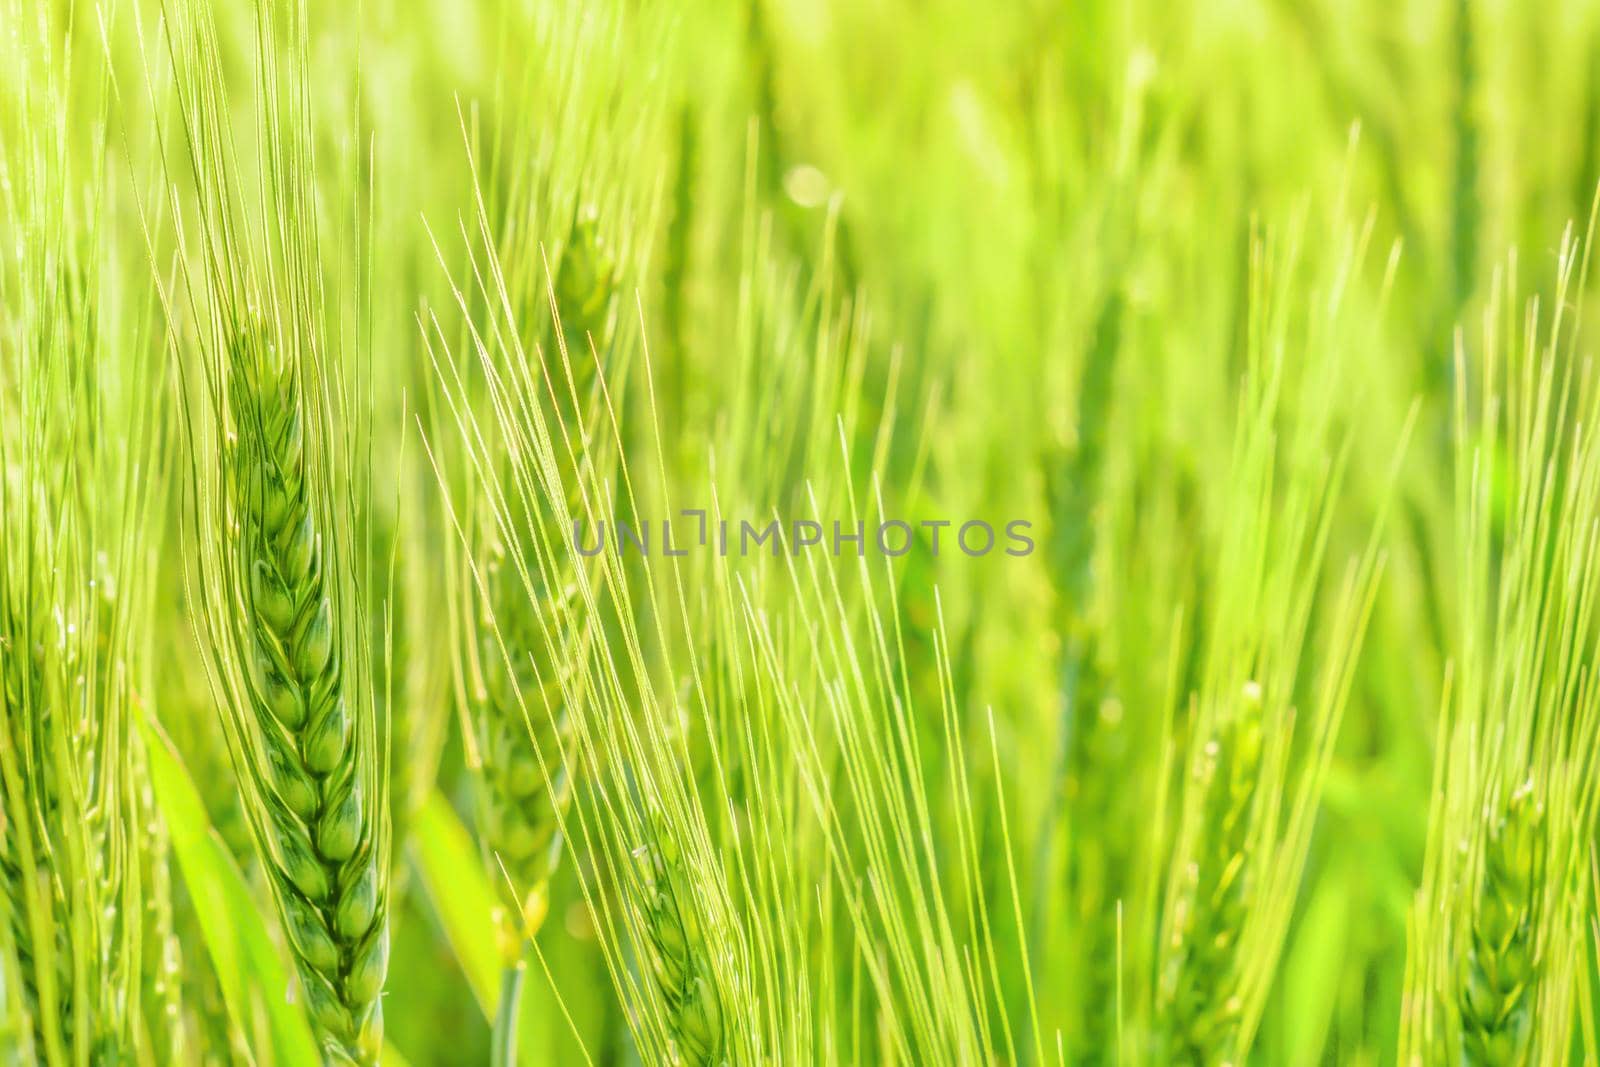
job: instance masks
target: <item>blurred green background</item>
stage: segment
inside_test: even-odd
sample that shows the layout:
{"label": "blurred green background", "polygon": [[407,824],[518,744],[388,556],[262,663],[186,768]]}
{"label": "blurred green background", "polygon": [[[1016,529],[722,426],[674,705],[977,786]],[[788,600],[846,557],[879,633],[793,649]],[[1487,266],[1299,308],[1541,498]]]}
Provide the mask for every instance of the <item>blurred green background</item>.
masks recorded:
{"label": "blurred green background", "polygon": [[[483,849],[473,682],[460,650],[472,623],[473,509],[498,469],[478,435],[528,441],[559,344],[593,340],[606,390],[578,397],[620,459],[583,468],[614,517],[656,519],[687,506],[738,518],[1030,520],[1039,550],[1023,558],[915,550],[900,558],[618,558],[582,620],[585,669],[618,681],[577,706],[574,814],[523,985],[522,1063],[688,1061],[624,884],[661,808],[707,913],[729,1062],[1397,1063],[1409,997],[1434,993],[1412,973],[1421,885],[1443,775],[1447,663],[1495,652],[1467,642],[1458,448],[1455,398],[1476,411],[1485,346],[1555,312],[1567,233],[1584,236],[1600,179],[1600,6],[1587,0],[1309,0],[716,3],[400,0],[339,4],[6,0],[0,6],[0,231],[11,235],[0,343],[20,360],[38,316],[21,309],[36,248],[86,264],[109,394],[152,405],[162,487],[140,572],[151,588],[132,717],[156,722],[202,810],[157,789],[162,820],[224,848],[178,847],[170,885],[184,1062],[285,1062],[264,1010],[242,1013],[196,899],[232,868],[229,904],[276,955],[281,947],[199,652],[183,540],[188,462],[178,403],[200,318],[176,298],[215,176],[190,166],[184,130],[215,123],[242,219],[266,236],[277,212],[263,133],[278,123],[308,148],[293,163],[315,206],[325,337],[360,385],[340,413],[362,425],[370,456],[353,455],[367,611],[392,643],[376,703],[385,717],[393,825],[392,954],[383,1010],[393,1063],[487,1063],[502,966],[495,939],[496,865]],[[1185,879],[1209,817],[1201,763],[1230,726],[1240,683],[1266,684],[1271,739],[1243,803],[1279,828],[1253,831],[1246,933],[1172,961]],[[588,212],[614,275],[599,318],[575,333],[548,300]],[[1207,1054],[1174,1039],[1173,971],[1201,963],[1223,1019]],[[1590,1027],[1593,899],[1584,862],[1580,966],[1548,977],[1578,989],[1568,1048],[1540,1045],[1537,1060],[1583,1060]],[[285,994],[243,965],[252,1000],[279,1008]],[[532,497],[547,489],[533,464],[504,476]],[[1342,614],[1351,604],[1374,592],[1365,633]],[[1577,284],[1561,291],[1571,317],[1593,301]],[[1323,706],[1328,678],[1346,680],[1349,697]]]}

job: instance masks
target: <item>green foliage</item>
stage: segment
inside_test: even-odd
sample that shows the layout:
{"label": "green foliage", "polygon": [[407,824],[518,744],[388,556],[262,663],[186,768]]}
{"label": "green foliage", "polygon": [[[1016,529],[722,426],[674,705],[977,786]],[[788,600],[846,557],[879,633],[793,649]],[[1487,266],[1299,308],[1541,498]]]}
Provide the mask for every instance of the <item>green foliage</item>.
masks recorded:
{"label": "green foliage", "polygon": [[[287,963],[279,956],[253,903],[251,889],[227,849],[208,824],[200,796],[166,739],[147,726],[151,780],[164,819],[171,825],[174,852],[194,903],[205,949],[219,979],[227,1011],[242,1032],[256,1035],[258,1006],[265,1016],[264,1030],[251,1045],[270,1049],[273,1056],[292,1062],[307,1062],[316,1059],[315,1045],[303,1007],[264,995],[264,991],[288,985]],[[229,1048],[212,1048],[211,1055],[229,1056]]]}
{"label": "green foliage", "polygon": [[[0,1063],[177,1065],[355,1063],[634,1064],[1556,1064],[1600,1059],[1596,824],[1600,638],[1600,389],[1590,362],[1600,7],[1468,0],[1020,4],[511,0],[475,4],[0,0]],[[975,523],[995,529],[994,550],[969,552]]]}

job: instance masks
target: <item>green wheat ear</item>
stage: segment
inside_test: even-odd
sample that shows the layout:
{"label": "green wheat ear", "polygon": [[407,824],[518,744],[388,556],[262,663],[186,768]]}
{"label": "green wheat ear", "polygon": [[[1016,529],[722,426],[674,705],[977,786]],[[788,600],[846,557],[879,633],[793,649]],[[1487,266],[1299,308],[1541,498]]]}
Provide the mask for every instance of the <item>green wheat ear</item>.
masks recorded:
{"label": "green wheat ear", "polygon": [[232,481],[239,547],[234,559],[246,620],[236,631],[246,667],[247,708],[234,708],[238,733],[247,738],[261,844],[286,933],[295,953],[310,1015],[330,1059],[375,1064],[382,1041],[381,994],[389,951],[378,833],[384,798],[365,795],[374,778],[372,747],[357,742],[350,709],[328,553],[307,468],[301,396],[293,362],[281,358],[263,331],[238,334],[232,349],[232,394],[236,431]]}
{"label": "green wheat ear", "polygon": [[1255,798],[1260,784],[1263,750],[1261,689],[1253,683],[1245,686],[1235,710],[1219,725],[1205,746],[1195,771],[1204,820],[1193,858],[1186,869],[1166,972],[1164,1013],[1168,1026],[1170,1058],[1173,1063],[1207,1064],[1225,1061],[1236,1040],[1242,1005],[1235,994],[1239,942],[1252,892],[1250,837]]}
{"label": "green wheat ear", "polygon": [[[490,549],[486,577],[493,614],[480,623],[481,658],[485,666],[485,695],[479,706],[485,847],[503,871],[491,871],[492,879],[501,891],[503,911],[499,918],[502,949],[512,960],[520,955],[522,942],[538,934],[547,910],[549,885],[559,862],[562,845],[558,817],[570,799],[570,785],[561,763],[561,746],[570,732],[570,718],[561,706],[561,682],[533,614],[518,571],[497,541]],[[553,592],[548,600],[569,598],[570,589]]]}
{"label": "green wheat ear", "polygon": [[[498,925],[502,951],[512,962],[521,956],[523,942],[536,936],[546,916],[550,883],[559,864],[562,847],[560,821],[572,794],[562,755],[573,727],[562,683],[571,671],[557,661],[551,637],[576,611],[578,589],[570,555],[554,550],[541,568],[539,547],[564,544],[565,535],[554,528],[554,509],[541,502],[529,510],[489,520],[489,534],[482,548],[486,599],[476,627],[484,691],[478,706],[483,804],[483,843],[491,858],[491,876],[503,900]],[[548,424],[584,463],[586,426],[594,417],[597,364],[590,350],[591,340],[603,364],[608,350],[608,316],[617,287],[616,270],[593,210],[579,211],[554,281],[557,313],[553,328],[560,330],[571,375],[551,373],[556,415]],[[569,514],[582,515],[580,487],[570,465],[563,462],[561,487]],[[555,364],[562,358],[552,337],[545,356]],[[507,473],[503,491],[509,493],[513,476]]]}
{"label": "green wheat ear", "polygon": [[1534,934],[1534,910],[1544,866],[1543,814],[1529,782],[1514,793],[1490,831],[1466,956],[1462,962],[1458,996],[1462,1029],[1462,1063],[1470,1065],[1515,1065],[1528,1063],[1532,1044],[1535,989],[1539,966]]}
{"label": "green wheat ear", "polygon": [[[589,337],[604,354],[606,322],[612,300],[617,290],[617,270],[609,244],[600,230],[598,212],[592,207],[579,208],[555,281],[557,310],[566,343],[574,361],[581,361],[589,373],[579,381],[578,396],[582,401],[593,382],[594,361],[588,358]],[[575,365],[574,374],[582,373]]]}
{"label": "green wheat ear", "polygon": [[723,1004],[687,870],[677,845],[659,818],[651,823],[651,842],[639,851],[641,913],[652,952],[651,967],[667,1013],[667,1024],[683,1063],[702,1067],[722,1063],[727,1053]]}

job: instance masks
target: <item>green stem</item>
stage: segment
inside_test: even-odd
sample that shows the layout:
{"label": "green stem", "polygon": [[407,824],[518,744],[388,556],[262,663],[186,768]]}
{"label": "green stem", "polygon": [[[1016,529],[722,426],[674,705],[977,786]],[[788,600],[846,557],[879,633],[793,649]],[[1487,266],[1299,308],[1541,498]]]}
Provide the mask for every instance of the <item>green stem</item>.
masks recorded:
{"label": "green stem", "polygon": [[526,964],[521,959],[509,966],[503,972],[500,996],[493,1030],[491,1055],[491,1067],[516,1067],[521,994]]}

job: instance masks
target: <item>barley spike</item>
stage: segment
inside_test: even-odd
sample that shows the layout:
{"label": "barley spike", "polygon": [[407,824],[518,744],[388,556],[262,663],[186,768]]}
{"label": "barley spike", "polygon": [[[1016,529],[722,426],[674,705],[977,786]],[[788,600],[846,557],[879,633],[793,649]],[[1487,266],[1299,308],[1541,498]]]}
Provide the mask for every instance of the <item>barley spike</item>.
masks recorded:
{"label": "barley spike", "polygon": [[[490,855],[491,878],[501,890],[500,941],[509,966],[520,957],[522,943],[536,935],[545,917],[550,883],[561,855],[560,817],[571,795],[561,753],[570,732],[569,712],[563,705],[561,667],[553,660],[544,624],[571,616],[578,592],[569,559],[551,559],[549,574],[539,567],[534,555],[535,532],[518,520],[512,538],[494,529],[481,550],[485,558],[486,610],[478,622],[479,659],[484,673],[484,690],[478,710],[482,767],[484,845]],[[570,386],[563,375],[552,375],[559,425],[552,419],[551,432],[563,431],[576,455],[582,456],[585,411],[572,408],[573,392],[582,406],[593,401],[595,361],[589,349],[591,337],[603,360],[607,347],[607,317],[616,286],[615,268],[592,211],[579,211],[556,277],[557,326],[563,334],[572,375]],[[570,475],[563,487],[570,513],[579,510],[579,489]]]}
{"label": "barley spike", "polygon": [[639,852],[643,868],[641,912],[652,952],[651,967],[667,1013],[667,1021],[680,1060],[693,1067],[710,1067],[723,1062],[727,1054],[722,996],[712,966],[708,944],[690,887],[689,876],[676,844],[659,820],[652,827],[652,843]]}
{"label": "barley spike", "polygon": [[1458,1001],[1462,1028],[1462,1064],[1468,1067],[1515,1067],[1529,1062],[1533,1033],[1538,961],[1534,943],[1534,897],[1542,876],[1542,814],[1529,785],[1514,793],[1490,833],[1474,918],[1459,981]]}
{"label": "barley spike", "polygon": [[253,747],[263,847],[285,931],[295,955],[309,1014],[329,1062],[376,1063],[382,1040],[381,990],[389,956],[378,825],[384,798],[366,796],[374,753],[355,736],[328,551],[307,466],[302,400],[293,362],[280,359],[264,332],[257,330],[241,334],[234,345],[232,395],[237,436],[233,483],[239,545],[237,572],[247,609],[240,643],[250,648],[247,683],[251,706],[237,715],[239,732],[259,742]]}
{"label": "barley spike", "polygon": [[1167,1025],[1169,1061],[1174,1063],[1208,1065],[1229,1062],[1241,1012],[1236,994],[1239,939],[1252,897],[1249,836],[1262,763],[1263,742],[1260,688],[1252,683],[1246,686],[1238,706],[1217,725],[1201,754],[1196,770],[1203,820],[1197,844],[1182,876],[1178,909],[1163,975],[1163,1013]]}

